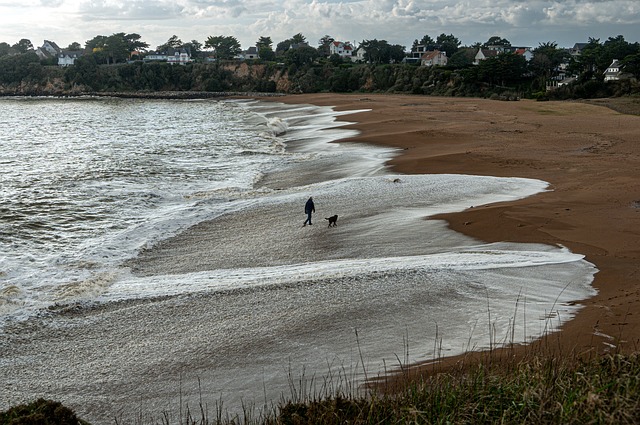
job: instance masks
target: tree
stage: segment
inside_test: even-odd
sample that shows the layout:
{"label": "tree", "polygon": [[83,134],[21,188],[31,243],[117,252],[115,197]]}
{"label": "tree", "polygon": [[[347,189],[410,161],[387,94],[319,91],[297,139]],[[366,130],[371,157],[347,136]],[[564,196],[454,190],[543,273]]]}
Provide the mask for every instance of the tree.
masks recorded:
{"label": "tree", "polygon": [[285,61],[289,64],[293,64],[299,66],[313,63],[317,59],[319,54],[316,48],[305,45],[301,46],[287,50],[285,54]]}
{"label": "tree", "polygon": [[438,36],[435,43],[439,46],[439,50],[446,52],[448,58],[451,58],[458,50],[461,43],[459,39],[452,34],[447,35],[443,33]]}
{"label": "tree", "polygon": [[11,49],[11,47],[8,43],[4,42],[0,42],[0,57],[8,55]]}
{"label": "tree", "polygon": [[458,49],[448,60],[448,65],[455,68],[465,68],[472,65],[474,61],[477,49],[472,47]]}
{"label": "tree", "polygon": [[599,68],[602,70],[609,66],[614,59],[623,60],[628,56],[636,54],[640,52],[639,46],[637,42],[633,44],[626,41],[622,35],[618,35],[617,37],[609,37],[608,40],[603,43],[602,50],[602,57],[599,62]]}
{"label": "tree", "polygon": [[272,48],[273,43],[270,37],[261,36],[256,43],[256,47],[258,51],[258,54],[260,58],[267,61],[271,61],[275,60],[275,53]]}
{"label": "tree", "polygon": [[232,36],[221,36],[209,36],[205,42],[204,47],[209,48],[214,50],[214,55],[216,59],[232,59],[241,53],[241,48],[240,44],[236,38]]}
{"label": "tree", "polygon": [[365,51],[364,57],[366,61],[375,64],[384,64],[400,62],[405,58],[404,46],[398,45],[391,45],[385,40],[380,40],[374,39],[372,40],[364,40],[360,45]]}
{"label": "tree", "polygon": [[190,52],[190,56],[194,58],[195,58],[201,55],[203,44],[194,39],[189,42],[182,45],[181,47],[186,49]]}
{"label": "tree", "polygon": [[483,44],[483,47],[498,46],[506,47],[510,47],[511,43],[506,39],[502,38],[498,36],[491,36],[488,41]]}
{"label": "tree", "polygon": [[329,35],[325,35],[319,40],[319,44],[318,51],[321,56],[328,57],[330,54],[330,46],[335,40],[334,38]]}
{"label": "tree", "polygon": [[167,42],[159,46],[158,46],[156,50],[160,52],[168,50],[169,48],[173,48],[175,49],[181,47],[184,43],[179,39],[177,35],[174,35],[169,38]]}
{"label": "tree", "polygon": [[82,47],[80,43],[76,42],[73,42],[69,44],[66,49],[72,51],[78,51],[82,49]]}
{"label": "tree", "polygon": [[122,37],[123,40],[126,44],[129,51],[130,52],[144,50],[148,48],[149,44],[145,42],[140,41],[141,37],[139,34],[133,33],[129,34],[119,33]]}
{"label": "tree", "polygon": [[13,49],[20,53],[25,53],[28,51],[33,49],[33,46],[30,40],[26,39],[22,39],[12,46]]}
{"label": "tree", "polygon": [[637,79],[640,78],[640,53],[635,54],[626,56],[621,62],[621,65],[625,71],[630,73],[634,75]]}
{"label": "tree", "polygon": [[306,43],[306,37],[299,33],[288,39],[281,41],[276,47],[276,55],[282,55],[293,46],[301,44]]}
{"label": "tree", "polygon": [[556,75],[559,69],[560,64],[564,62],[570,55],[563,49],[558,49],[556,42],[546,42],[544,43],[540,43],[538,47],[533,50],[534,55],[529,65],[529,67],[539,79],[540,83],[540,88],[544,88],[548,79]]}
{"label": "tree", "polygon": [[415,39],[412,46],[412,50],[415,50],[418,45],[426,46],[425,47],[426,50],[432,50],[436,47],[436,43],[434,39],[428,35],[424,35],[420,40]]}

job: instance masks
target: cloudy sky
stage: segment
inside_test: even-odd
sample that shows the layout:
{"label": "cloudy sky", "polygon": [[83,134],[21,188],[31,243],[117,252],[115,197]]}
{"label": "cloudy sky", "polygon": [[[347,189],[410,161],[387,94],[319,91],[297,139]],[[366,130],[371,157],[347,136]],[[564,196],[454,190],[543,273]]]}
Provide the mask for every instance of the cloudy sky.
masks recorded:
{"label": "cloudy sky", "polygon": [[508,39],[514,45],[535,47],[544,42],[554,41],[561,47],[571,47],[576,42],[586,42],[590,36],[602,40],[622,34],[630,42],[640,41],[640,0],[323,0],[22,0],[14,1],[0,0],[0,40],[12,44],[25,37],[37,47],[47,38],[64,48],[74,41],[83,44],[97,35],[109,35],[120,32],[137,33],[153,48],[165,42],[175,33],[183,42],[195,40],[203,43],[210,35],[234,35],[244,48],[254,45],[260,36],[269,36],[275,44],[301,32],[313,47],[317,46],[319,39],[326,34],[338,40],[357,42],[374,38],[410,47],[413,41],[427,34],[435,38],[442,33],[455,35],[465,46],[484,41],[495,35]]}

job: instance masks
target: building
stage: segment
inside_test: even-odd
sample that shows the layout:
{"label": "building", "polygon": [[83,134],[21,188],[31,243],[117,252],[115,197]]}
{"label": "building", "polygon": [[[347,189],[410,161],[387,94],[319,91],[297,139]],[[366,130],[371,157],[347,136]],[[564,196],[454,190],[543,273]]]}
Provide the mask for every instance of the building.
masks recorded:
{"label": "building", "polygon": [[80,57],[85,53],[82,51],[76,51],[62,50],[58,55],[58,66],[65,67],[74,65],[76,60]]}
{"label": "building", "polygon": [[41,60],[43,59],[54,58],[58,56],[58,54],[62,52],[62,48],[61,50],[56,43],[48,40],[44,40],[43,46],[36,48],[35,52]]}
{"label": "building", "polygon": [[478,65],[481,61],[491,57],[495,57],[500,53],[499,51],[483,48],[479,48],[479,49],[474,58],[473,64]]}
{"label": "building", "polygon": [[447,65],[448,59],[446,53],[438,50],[430,51],[423,54],[421,58],[420,65],[423,66],[443,66]]}
{"label": "building", "polygon": [[617,81],[621,79],[622,72],[620,63],[619,63],[618,59],[613,59],[612,63],[609,66],[604,73],[604,82],[611,81]]}
{"label": "building", "polygon": [[348,42],[333,41],[329,46],[329,55],[338,55],[343,58],[352,58],[354,51],[352,45]]}

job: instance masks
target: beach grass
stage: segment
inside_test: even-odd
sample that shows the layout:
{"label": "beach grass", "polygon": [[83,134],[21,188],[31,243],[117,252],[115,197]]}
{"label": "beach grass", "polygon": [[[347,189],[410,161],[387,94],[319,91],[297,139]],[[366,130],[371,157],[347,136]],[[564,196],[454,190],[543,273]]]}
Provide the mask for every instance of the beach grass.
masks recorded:
{"label": "beach grass", "polygon": [[[339,383],[341,390],[320,395],[305,395],[303,388],[292,384],[291,396],[270,413],[228,417],[219,408],[211,415],[207,410],[206,403],[190,411],[187,407],[178,417],[165,413],[154,418],[141,416],[135,423],[195,425],[222,424],[255,424],[270,425],[293,424],[461,424],[490,423],[581,424],[632,424],[640,422],[640,355],[607,354],[585,359],[581,357],[563,358],[536,353],[524,358],[498,359],[485,352],[480,361],[470,362],[463,366],[441,369],[399,380],[393,390],[381,391],[372,389],[357,395],[345,389],[351,386]],[[54,402],[46,403],[40,401],[29,406],[16,407],[7,412],[0,412],[0,424],[53,423],[59,422],[33,422],[29,420],[47,413],[61,412],[62,406]],[[25,415],[26,420],[19,417],[20,412]],[[115,424],[126,422],[114,420]]]}

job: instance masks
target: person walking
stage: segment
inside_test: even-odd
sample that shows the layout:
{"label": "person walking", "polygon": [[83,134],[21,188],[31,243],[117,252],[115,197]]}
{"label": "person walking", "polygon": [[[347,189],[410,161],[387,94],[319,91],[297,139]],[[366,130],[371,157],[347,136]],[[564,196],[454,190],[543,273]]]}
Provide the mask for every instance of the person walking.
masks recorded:
{"label": "person walking", "polygon": [[307,218],[303,224],[303,227],[307,225],[307,223],[312,226],[312,213],[315,213],[315,208],[313,200],[312,196],[311,198],[310,196],[305,205],[305,214],[307,214]]}

